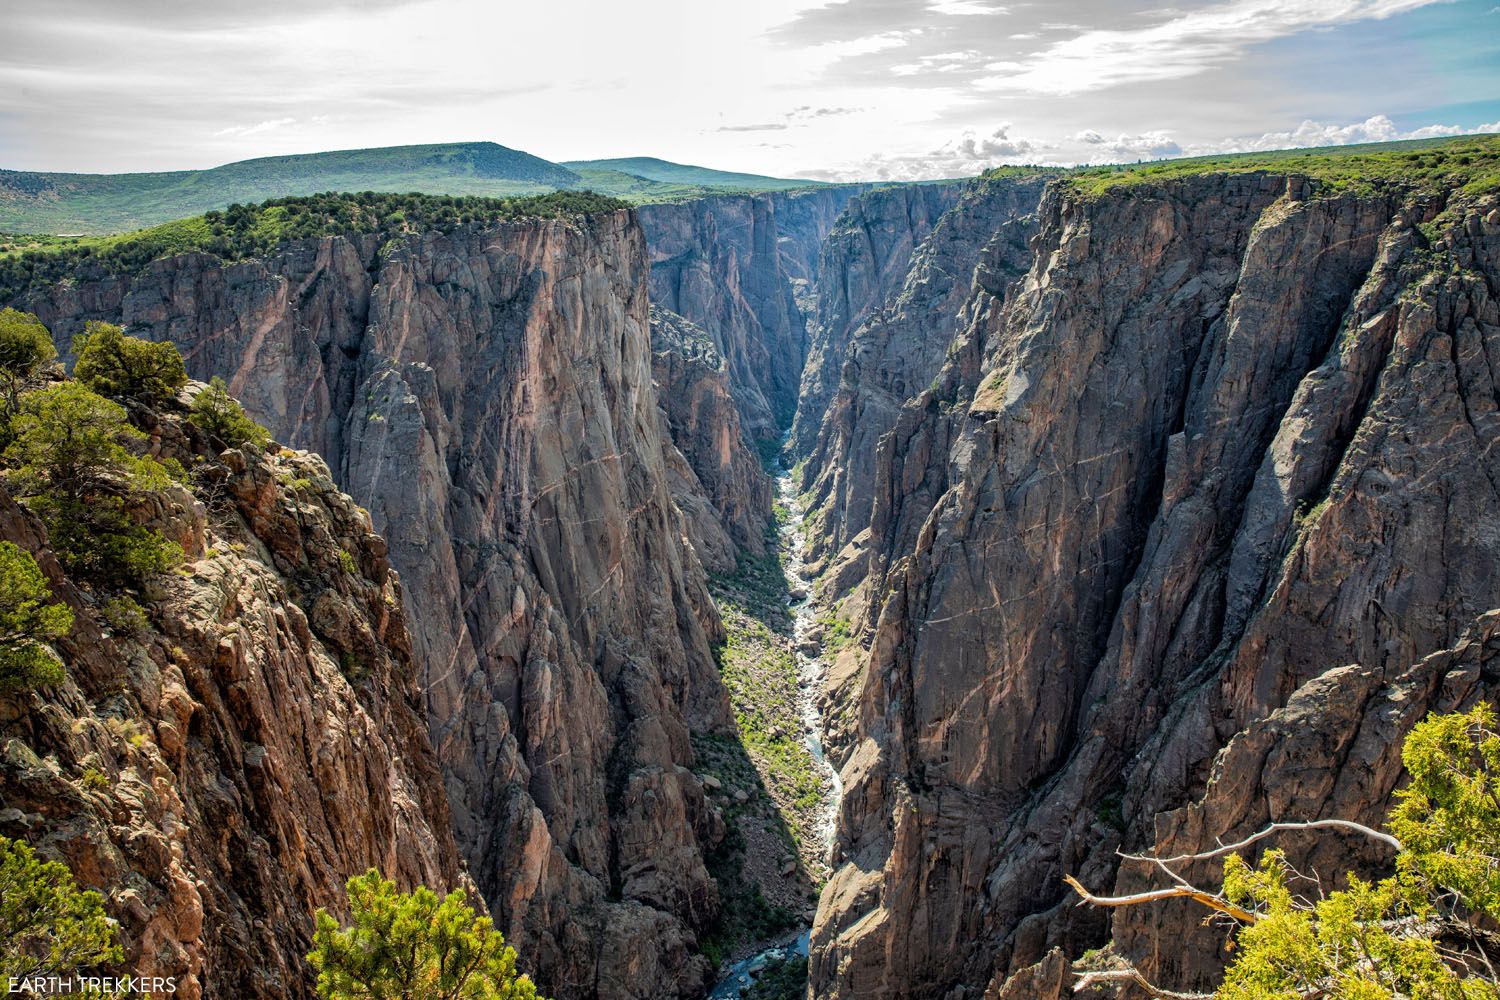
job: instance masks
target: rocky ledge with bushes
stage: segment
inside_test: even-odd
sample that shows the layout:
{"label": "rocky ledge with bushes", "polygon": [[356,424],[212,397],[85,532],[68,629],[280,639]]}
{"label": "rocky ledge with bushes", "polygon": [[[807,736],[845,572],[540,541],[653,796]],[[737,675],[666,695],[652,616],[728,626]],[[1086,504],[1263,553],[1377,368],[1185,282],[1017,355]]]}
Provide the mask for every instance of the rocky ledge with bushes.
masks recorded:
{"label": "rocky ledge with bushes", "polygon": [[[79,885],[97,890],[118,927],[121,963],[100,973],[174,978],[177,996],[275,998],[312,996],[311,950],[316,909],[347,913],[344,883],[375,867],[404,888],[471,889],[449,829],[448,808],[420,709],[399,580],[367,513],[336,488],[322,459],[273,445],[219,387],[187,382],[174,349],[136,341],[105,325],[90,329],[95,349],[80,354],[79,378],[65,378],[34,338],[35,320],[10,310],[0,317],[0,359],[7,376],[0,482],[0,618],[10,627],[0,641],[6,684],[0,695],[0,834],[68,867]],[[95,512],[81,527],[57,520],[75,502]]]}

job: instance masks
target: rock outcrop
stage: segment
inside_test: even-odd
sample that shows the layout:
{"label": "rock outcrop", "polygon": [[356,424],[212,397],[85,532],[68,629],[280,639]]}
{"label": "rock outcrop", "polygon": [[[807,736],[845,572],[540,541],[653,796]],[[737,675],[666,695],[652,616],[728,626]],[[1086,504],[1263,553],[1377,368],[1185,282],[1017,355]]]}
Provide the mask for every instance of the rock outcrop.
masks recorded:
{"label": "rock outcrop", "polygon": [[277,436],[325,455],[337,481],[369,509],[405,581],[433,739],[443,767],[457,841],[499,924],[551,996],[612,998],[702,996],[710,970],[695,936],[717,913],[717,892],[702,859],[724,830],[694,774],[690,735],[732,725],[709,645],[721,630],[685,525],[668,492],[671,451],[652,387],[645,242],[632,212],[620,211],[581,219],[504,223],[408,236],[382,247],[377,240],[332,238],[285,246],[271,257],[228,266],[202,254],[161,260],[129,279],[89,275],[28,302],[65,342],[87,317],[124,321],[136,335],[178,342],[193,373],[232,372],[231,387]]}
{"label": "rock outcrop", "polygon": [[705,330],[724,360],[747,436],[753,441],[774,441],[790,423],[796,410],[799,378],[806,348],[806,327],[802,306],[811,304],[807,293],[816,275],[817,248],[845,204],[860,190],[851,186],[792,193],[717,196],[682,203],[644,206],[638,211],[651,253],[651,303],[679,315]]}
{"label": "rock outcrop", "polygon": [[366,513],[336,489],[322,460],[302,452],[215,451],[204,435],[172,412],[136,412],[157,454],[196,469],[194,491],[174,487],[160,496],[150,522],[184,547],[185,563],[153,584],[144,618],[132,623],[66,577],[39,522],[0,489],[0,537],[32,553],[76,618],[70,634],[54,644],[68,672],[65,684],[0,698],[0,832],[67,864],[81,884],[101,891],[119,927],[126,975],[172,978],[181,997],[311,998],[313,975],[306,961],[317,907],[346,914],[344,881],[374,866],[407,890],[420,883],[439,891],[471,887],[452,836],[441,774],[427,734],[398,578]]}
{"label": "rock outcrop", "polygon": [[[830,239],[824,264],[829,290],[820,296],[819,365],[804,373],[804,414],[823,413],[802,474],[815,513],[809,555],[815,569],[823,569],[870,524],[880,440],[895,426],[903,405],[928,387],[944,364],[949,347],[966,322],[970,297],[994,298],[1030,264],[1026,243],[1034,228],[1032,217],[1042,188],[1041,177],[980,179],[961,192],[949,187],[899,189],[865,196],[866,208],[839,235],[854,238],[852,248],[842,239]],[[864,571],[862,547],[846,556],[825,587],[833,595],[843,595]],[[833,396],[824,398],[830,369],[839,371]],[[957,204],[937,221],[938,213],[956,200]]]}
{"label": "rock outcrop", "polygon": [[[909,401],[880,446],[864,590],[871,602],[856,721],[849,735],[835,874],[821,902],[810,959],[814,993],[842,997],[950,997],[983,991],[1059,947],[1073,957],[1110,936],[1107,915],[1071,905],[1061,875],[1106,888],[1117,880],[1115,849],[1164,842],[1187,851],[1276,819],[1338,814],[1378,820],[1396,780],[1391,748],[1420,713],[1494,692],[1486,613],[1500,605],[1497,541],[1496,388],[1488,359],[1500,350],[1500,314],[1491,290],[1500,274],[1500,232],[1489,201],[1379,189],[1333,193],[1297,176],[1205,174],[1088,194],[1061,183],[1042,196],[1028,274],[1009,289],[980,282],[934,383]],[[1198,916],[1187,911],[1116,916],[1116,940],[1168,987],[1200,988],[1217,965],[1213,944],[1180,957]],[[1120,889],[1139,886],[1146,873],[1118,871]]]}
{"label": "rock outcrop", "polygon": [[821,247],[815,313],[809,325],[808,343],[790,444],[796,457],[805,457],[812,451],[840,378],[848,345],[857,330],[899,292],[912,268],[912,255],[967,185],[961,182],[879,188],[852,199],[829,231]]}
{"label": "rock outcrop", "polygon": [[704,566],[714,573],[733,573],[740,550],[758,557],[765,553],[766,527],[772,517],[772,492],[770,480],[744,437],[725,365],[706,332],[681,316],[653,307],[651,313],[652,373],[673,453],[668,455],[673,497],[689,522],[689,536]]}

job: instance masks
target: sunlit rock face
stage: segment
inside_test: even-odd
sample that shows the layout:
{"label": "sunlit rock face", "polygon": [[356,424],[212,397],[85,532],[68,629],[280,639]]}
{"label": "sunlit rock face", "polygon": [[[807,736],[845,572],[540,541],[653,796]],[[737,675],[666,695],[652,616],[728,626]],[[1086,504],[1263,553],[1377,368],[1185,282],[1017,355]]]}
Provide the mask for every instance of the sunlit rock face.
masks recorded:
{"label": "sunlit rock face", "polygon": [[711,971],[695,940],[719,905],[701,856],[724,829],[693,774],[689,733],[727,726],[729,713],[708,646],[720,627],[682,517],[669,492],[668,463],[679,463],[653,390],[645,241],[632,212],[620,211],[583,220],[505,223],[409,237],[383,250],[372,241],[329,239],[287,246],[270,258],[225,267],[203,255],[159,261],[138,278],[85,280],[32,304],[63,341],[89,317],[122,319],[138,335],[176,340],[195,375],[224,372],[249,409],[281,438],[323,453],[341,486],[367,507],[406,583],[414,650],[424,672],[427,710],[460,849],[500,924],[549,993],[606,997],[700,996]]}
{"label": "sunlit rock face", "polygon": [[[861,648],[835,677],[848,710],[838,868],[822,898],[810,960],[814,995],[845,997],[1017,996],[1062,982],[1042,960],[1054,945],[1073,957],[1110,937],[1149,974],[1180,989],[1207,987],[1224,956],[1189,905],[1114,915],[1074,906],[1061,876],[1120,891],[1144,887],[1150,873],[1120,867],[1114,850],[1165,842],[1175,854],[1248,833],[1269,820],[1335,815],[1379,823],[1397,778],[1399,737],[1428,709],[1450,708],[1496,692],[1491,611],[1500,604],[1495,387],[1489,358],[1500,352],[1500,314],[1491,291],[1500,272],[1500,226],[1489,220],[1495,199],[1322,192],[1296,176],[1210,174],[1086,195],[1059,183],[1039,197],[1031,239],[1009,240],[1002,222],[978,265],[933,381],[914,387],[878,448],[868,532],[848,580],[864,628]],[[1359,850],[1342,843],[1286,845],[1321,870],[1361,862]],[[1025,269],[995,268],[1025,247]]]}
{"label": "sunlit rock face", "polygon": [[154,455],[199,469],[191,487],[164,490],[137,513],[183,550],[183,564],[148,586],[132,625],[66,576],[40,523],[0,487],[0,538],[34,555],[55,594],[74,614],[71,632],[53,644],[67,672],[64,684],[0,696],[0,832],[68,865],[79,884],[99,890],[117,927],[125,974],[168,981],[171,994],[184,997],[310,998],[314,973],[306,962],[317,908],[347,916],[344,881],[375,867],[404,889],[473,890],[450,829],[443,779],[427,733],[401,585],[367,513],[336,488],[322,460],[302,452],[218,451],[173,402],[160,411],[133,409]]}

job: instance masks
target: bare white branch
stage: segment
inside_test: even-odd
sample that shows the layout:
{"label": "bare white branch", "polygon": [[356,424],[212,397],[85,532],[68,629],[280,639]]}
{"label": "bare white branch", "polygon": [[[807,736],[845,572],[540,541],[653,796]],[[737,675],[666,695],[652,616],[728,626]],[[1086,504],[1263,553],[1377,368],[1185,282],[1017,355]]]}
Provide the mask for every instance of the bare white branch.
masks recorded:
{"label": "bare white branch", "polygon": [[1240,841],[1200,853],[1186,854],[1164,858],[1148,855],[1121,854],[1121,858],[1160,865],[1210,859],[1240,850],[1278,832],[1299,831],[1322,829],[1338,829],[1358,833],[1385,844],[1397,851],[1403,850],[1398,838],[1352,821],[1337,819],[1326,819],[1305,822],[1276,822]]}
{"label": "bare white branch", "polygon": [[1097,971],[1077,974],[1079,978],[1074,988],[1075,994],[1095,985],[1116,985],[1127,982],[1138,986],[1151,996],[1165,1000],[1211,1000],[1212,994],[1174,992],[1163,989],[1149,982],[1141,973],[1132,968],[1121,970]]}
{"label": "bare white branch", "polygon": [[1254,924],[1258,919],[1255,914],[1231,903],[1222,897],[1186,884],[1118,897],[1103,897],[1095,895],[1088,890],[1071,875],[1065,875],[1065,881],[1079,894],[1083,901],[1098,906],[1113,907],[1137,905],[1173,898],[1190,898],[1209,908],[1226,914],[1246,924]]}

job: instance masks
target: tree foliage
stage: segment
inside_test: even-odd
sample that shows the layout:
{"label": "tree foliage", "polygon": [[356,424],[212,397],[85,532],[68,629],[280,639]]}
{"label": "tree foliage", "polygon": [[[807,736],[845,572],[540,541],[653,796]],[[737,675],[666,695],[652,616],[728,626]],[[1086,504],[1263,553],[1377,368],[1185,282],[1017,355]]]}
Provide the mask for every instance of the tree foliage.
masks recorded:
{"label": "tree foliage", "polygon": [[191,421],[229,447],[239,447],[245,444],[253,444],[263,449],[271,442],[270,433],[246,414],[240,403],[230,395],[223,379],[215,375],[207,387],[198,392],[191,407]]}
{"label": "tree foliage", "polygon": [[0,541],[0,693],[60,682],[63,677],[62,665],[44,643],[67,634],[73,623],[73,614],[66,605],[54,602],[46,578],[31,555],[10,542]]}
{"label": "tree foliage", "polygon": [[159,402],[176,394],[187,382],[182,356],[171,342],[153,342],[125,335],[119,326],[91,320],[85,327],[85,333],[74,339],[74,349],[78,357],[73,374],[86,387],[116,400],[135,399],[150,403]]}
{"label": "tree foliage", "polygon": [[96,586],[112,591],[138,585],[151,575],[167,570],[181,558],[180,548],[134,520],[132,508],[172,482],[168,471],[160,462],[134,454],[127,445],[138,444],[146,436],[127,423],[125,409],[75,382],[65,382],[24,395],[12,424],[13,441],[4,451],[6,483],[13,493],[44,520],[54,549],[69,572]]}
{"label": "tree foliage", "polygon": [[21,386],[39,372],[43,366],[54,359],[56,354],[49,331],[36,316],[7,307],[0,311],[0,380],[3,384],[7,414],[14,411]]}
{"label": "tree foliage", "polygon": [[1490,705],[1482,704],[1468,713],[1433,717],[1416,727],[1403,746],[1403,763],[1412,780],[1399,794],[1399,803],[1392,815],[1390,831],[1404,843],[1402,866],[1434,892],[1443,889],[1453,892],[1469,907],[1500,923],[1500,736],[1496,732],[1496,716]]}
{"label": "tree foliage", "polygon": [[[1173,896],[1188,896],[1236,920],[1235,956],[1214,1000],[1407,1000],[1500,1000],[1500,943],[1493,931],[1500,919],[1500,743],[1494,710],[1482,703],[1465,714],[1433,715],[1415,727],[1403,747],[1402,758],[1411,783],[1399,793],[1388,836],[1341,820],[1277,825],[1277,830],[1339,826],[1360,830],[1397,850],[1393,875],[1372,882],[1347,873],[1346,888],[1325,892],[1315,876],[1296,871],[1282,850],[1269,850],[1254,867],[1235,852],[1226,859],[1221,892],[1194,887],[1172,871],[1172,864],[1216,856],[1229,848],[1177,858],[1145,858],[1173,875],[1173,887],[1125,897],[1097,898],[1073,882],[1088,901],[1110,906],[1133,905]],[[1082,985],[1129,981],[1160,997],[1192,997],[1152,985],[1133,968],[1084,974]]]}
{"label": "tree foliage", "polygon": [[318,972],[317,992],[324,1000],[537,1000],[537,992],[530,979],[517,973],[517,957],[488,917],[478,917],[457,890],[442,899],[425,886],[404,894],[373,869],[347,882],[353,924],[345,929],[325,911],[319,910],[310,961]]}
{"label": "tree foliage", "polygon": [[0,255],[0,301],[16,298],[30,288],[42,288],[82,273],[121,275],[138,273],[156,259],[201,251],[228,262],[271,255],[284,241],[373,234],[389,237],[416,232],[450,233],[462,225],[531,218],[575,219],[594,212],[612,211],[628,207],[628,203],[588,191],[560,191],[542,195],[504,198],[444,195],[370,193],[331,193],[281,198],[254,205],[235,204],[220,210],[117,236],[84,238]]}
{"label": "tree foliage", "polygon": [[0,982],[39,976],[70,977],[118,964],[124,958],[116,941],[114,923],[105,915],[102,898],[97,892],[78,889],[68,868],[61,863],[41,861],[27,844],[0,836]]}

